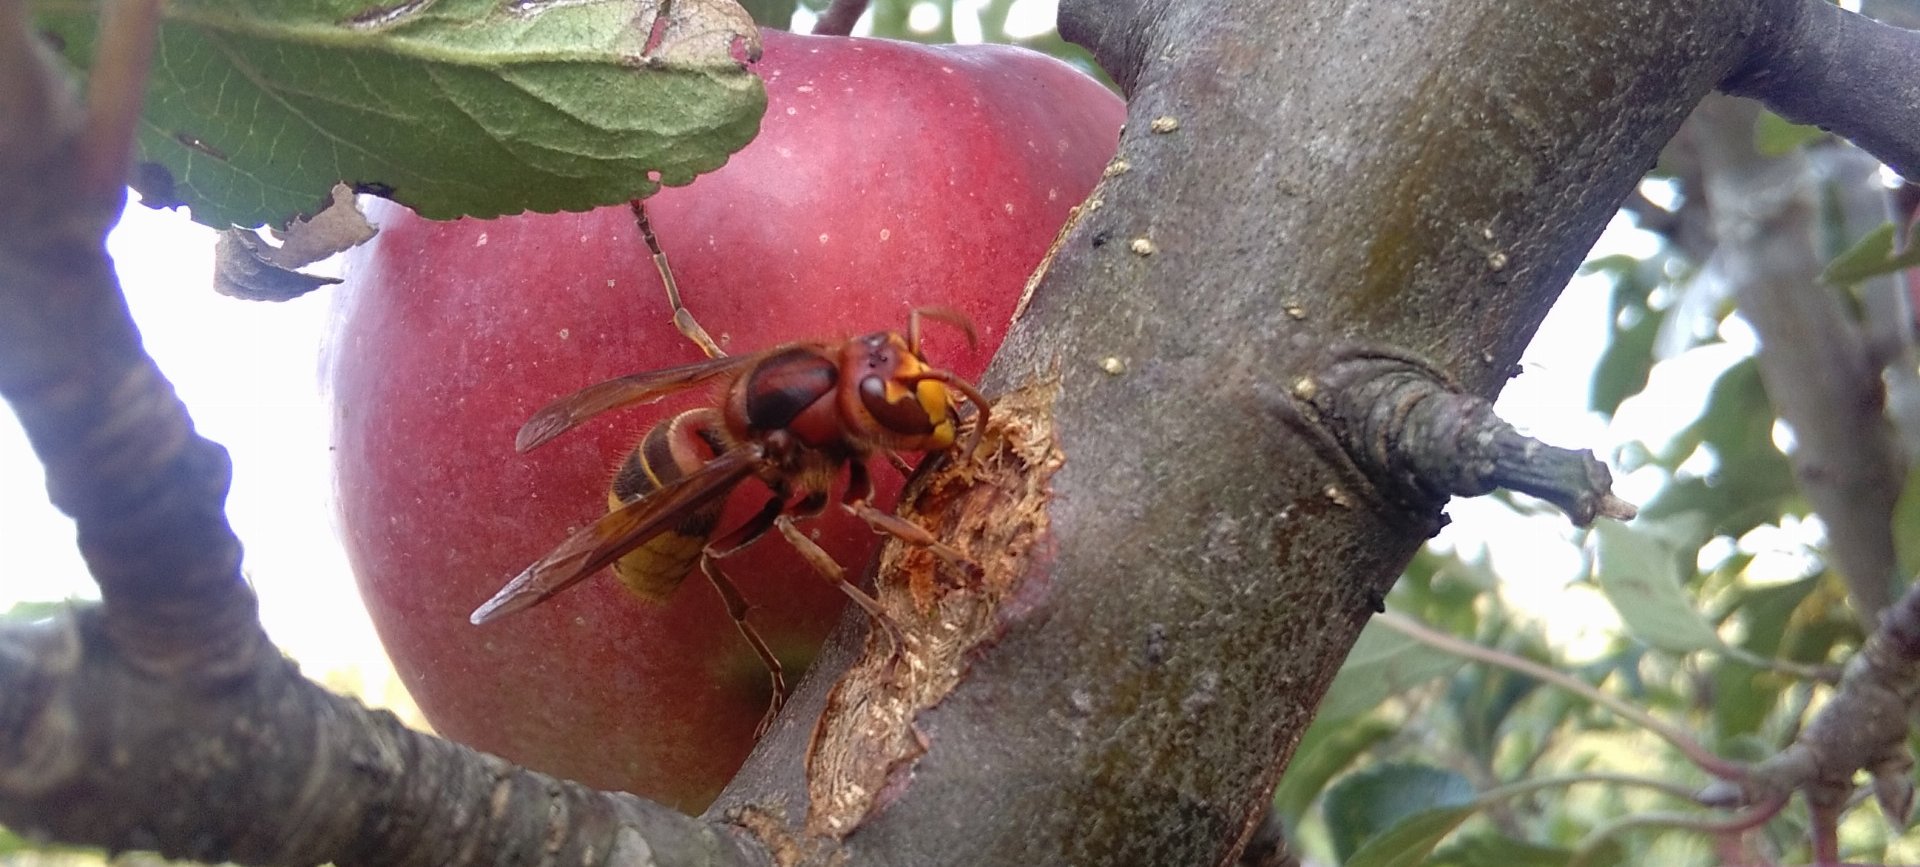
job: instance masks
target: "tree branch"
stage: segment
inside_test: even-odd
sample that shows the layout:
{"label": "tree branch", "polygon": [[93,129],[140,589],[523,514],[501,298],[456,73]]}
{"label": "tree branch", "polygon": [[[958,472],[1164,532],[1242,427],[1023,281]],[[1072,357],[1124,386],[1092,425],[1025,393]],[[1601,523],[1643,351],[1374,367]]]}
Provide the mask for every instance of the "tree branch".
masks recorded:
{"label": "tree branch", "polygon": [[1814,204],[1803,154],[1763,157],[1753,148],[1753,124],[1759,110],[1750,103],[1717,97],[1701,104],[1697,139],[1719,245],[1711,262],[1714,273],[1731,285],[1741,314],[1761,337],[1756,359],[1769,397],[1780,416],[1794,431],[1796,446],[1791,457],[1799,485],[1827,526],[1829,556],[1846,580],[1855,612],[1869,630],[1902,583],[1893,536],[1892,512],[1906,478],[1906,465],[1885,414],[1880,368],[1861,328],[1848,314],[1837,291],[1818,284],[1822,262],[1814,247]]}
{"label": "tree branch", "polygon": [[46,468],[52,500],[76,520],[82,550],[104,602],[48,624],[11,624],[0,630],[0,820],[24,832],[115,849],[154,849],[168,856],[268,864],[486,864],[652,857],[659,864],[737,864],[741,853],[713,828],[663,807],[546,778],[402,727],[390,714],[370,712],[307,681],[268,641],[257,620],[255,598],[239,571],[240,547],[222,511],[230,471],[223,448],[198,436],[171,387],[142,349],[104,249],[105,234],[120,210],[157,4],[151,0],[116,3],[105,16],[100,45],[116,47],[93,72],[86,104],[78,103],[57,64],[34,36],[22,3],[0,0],[0,182],[10,193],[0,200],[0,393],[12,406]]}
{"label": "tree branch", "polygon": [[1884,815],[1897,827],[1905,828],[1913,806],[1912,757],[1906,745],[1912,711],[1920,700],[1920,587],[1910,587],[1880,622],[1860,651],[1848,662],[1836,693],[1789,748],[1755,766],[1738,792],[1745,803],[1763,803],[1799,789],[1817,808],[1827,804],[1829,813],[1848,800],[1856,773],[1865,769]]}
{"label": "tree branch", "polygon": [[1108,3],[1062,3],[1058,13],[1058,30],[1063,38],[1089,49],[1105,71],[1129,96],[1134,92],[1142,69],[1152,58],[1146,41],[1155,30],[1154,24],[1166,14],[1172,0],[1115,0]]}
{"label": "tree branch", "polygon": [[1920,178],[1920,127],[1911,122],[1911,107],[1920,103],[1920,32],[1886,25],[1823,0],[1771,0],[1739,67],[1720,85],[1727,93],[1756,99],[1790,121],[1816,125],[1848,138],[1909,179]]}
{"label": "tree branch", "polygon": [[850,35],[858,20],[868,7],[868,0],[834,0],[816,21],[812,33],[816,35],[834,35],[843,36]]}
{"label": "tree branch", "polygon": [[196,669],[161,679],[130,664],[107,633],[104,612],[88,606],[55,621],[0,629],[0,821],[23,831],[116,850],[134,848],[210,863],[436,865],[519,863],[583,864],[647,850],[659,865],[740,864],[740,852],[706,824],[633,796],[603,793],[521,769],[447,741],[408,730],[393,716],[336,696],[307,680],[278,653],[255,654],[252,668],[211,681]]}
{"label": "tree branch", "polygon": [[[781,847],[838,849],[857,864],[1225,863],[1254,831],[1280,767],[1360,625],[1433,524],[1432,508],[1328,496],[1346,476],[1260,396],[1324,369],[1337,347],[1359,344],[1428,359],[1467,395],[1491,396],[1594,239],[1690,107],[1733,67],[1754,13],[1745,4],[1646,2],[1544,5],[1454,0],[1410,14],[1404,4],[1362,2],[1337,8],[1256,3],[1063,3],[1061,21],[1132,93],[1120,156],[1069,232],[983,384],[989,394],[1040,391],[1051,398],[994,419],[1046,425],[1061,463],[1043,485],[1045,528],[1031,555],[1011,563],[988,630],[966,649],[964,675],[889,723],[909,750],[892,754],[873,798],[850,812],[808,801],[808,791],[828,771],[799,727],[766,739],[717,807]],[[796,693],[794,714],[826,713],[816,731],[836,731],[851,707],[826,693],[857,648],[840,642]],[[911,608],[914,570],[880,570],[881,602]],[[970,487],[962,466],[928,484],[944,503]],[[946,538],[967,551],[994,550],[966,534]],[[1620,20],[1657,39],[1620,38]]]}

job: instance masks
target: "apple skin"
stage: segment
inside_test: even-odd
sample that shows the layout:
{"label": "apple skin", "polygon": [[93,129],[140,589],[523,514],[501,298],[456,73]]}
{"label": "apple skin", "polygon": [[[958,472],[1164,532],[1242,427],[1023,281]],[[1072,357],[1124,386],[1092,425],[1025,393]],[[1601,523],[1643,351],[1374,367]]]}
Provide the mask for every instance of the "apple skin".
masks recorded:
{"label": "apple skin", "polygon": [[[477,628],[467,614],[574,529],[603,515],[610,470],[653,421],[711,396],[704,388],[653,406],[610,412],[524,456],[513,451],[514,432],[540,406],[591,383],[701,358],[672,326],[662,287],[627,209],[431,223],[384,201],[370,209],[382,232],[350,257],[328,360],[338,507],[344,538],[361,592],[397,671],[428,719],[442,734],[536,769],[603,788],[631,791],[691,812],[704,808],[743,761],[769,694],[767,675],[697,571],[665,605],[639,601],[603,572],[529,611]],[[750,353],[788,341],[904,329],[910,309],[937,304],[964,312],[981,332],[978,351],[936,322],[927,326],[929,360],[975,379],[1002,338],[1026,278],[1113,153],[1124,112],[1120,99],[1066,63],[1006,46],[936,46],[767,32],[757,71],[767,82],[770,103],[759,137],[720,170],[650,198],[647,210],[691,311],[730,354]],[[837,620],[845,599],[776,538],[766,538],[721,564],[754,606],[749,619],[788,664],[791,684]],[[842,563],[860,572],[877,537],[836,507],[804,526]],[[721,528],[733,527],[767,499],[764,485],[750,480],[734,493]],[[891,508],[901,479],[876,460],[880,507]]]}

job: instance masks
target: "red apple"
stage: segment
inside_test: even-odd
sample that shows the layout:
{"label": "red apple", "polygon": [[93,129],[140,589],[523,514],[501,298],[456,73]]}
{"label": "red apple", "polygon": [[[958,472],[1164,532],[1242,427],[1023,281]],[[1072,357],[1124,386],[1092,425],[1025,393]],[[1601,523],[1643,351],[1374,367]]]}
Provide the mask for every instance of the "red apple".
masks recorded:
{"label": "red apple", "polygon": [[[601,416],[527,456],[513,452],[514,431],[546,402],[606,378],[698,360],[700,352],[672,328],[663,291],[626,207],[485,221],[427,222],[393,205],[373,209],[381,234],[354,255],[340,299],[331,373],[338,500],[350,558],[384,644],[426,717],[444,734],[540,770],[698,811],[742,762],[768,697],[767,675],[697,571],[665,605],[640,601],[603,573],[527,612],[476,628],[467,615],[518,571],[603,511],[610,470],[651,422],[708,394]],[[692,312],[730,354],[749,353],[784,341],[903,328],[911,308],[936,304],[964,311],[983,337],[979,352],[932,324],[927,352],[935,363],[976,378],[1002,337],[1024,282],[1073,206],[1086,196],[1113,152],[1124,110],[1118,98],[1066,63],[1005,46],[951,47],[767,32],[759,73],[771,100],[759,137],[720,170],[649,199],[649,214]],[[754,606],[750,619],[797,676],[835,621],[844,601],[775,535],[722,563]],[[857,573],[877,537],[837,508],[808,526],[827,550]],[[750,481],[732,496],[725,529],[765,502],[765,487]],[[880,506],[891,507],[900,477],[879,462]]]}

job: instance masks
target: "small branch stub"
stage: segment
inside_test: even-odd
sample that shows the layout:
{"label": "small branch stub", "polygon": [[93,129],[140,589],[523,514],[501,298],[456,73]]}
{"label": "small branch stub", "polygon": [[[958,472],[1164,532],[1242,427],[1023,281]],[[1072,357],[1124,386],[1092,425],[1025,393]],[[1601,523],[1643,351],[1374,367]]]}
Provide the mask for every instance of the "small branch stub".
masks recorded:
{"label": "small branch stub", "polygon": [[1575,524],[1588,526],[1597,518],[1631,519],[1636,509],[1611,493],[1611,473],[1589,452],[1557,448],[1523,435],[1498,417],[1487,400],[1459,391],[1449,378],[1422,359],[1393,350],[1370,347],[1342,347],[1318,373],[1294,380],[1281,402],[1283,414],[1315,438],[1350,476],[1349,487],[1372,492],[1380,501],[1410,512],[1436,512],[1450,495],[1477,496],[1504,487],[1544,499],[1564,510]]}

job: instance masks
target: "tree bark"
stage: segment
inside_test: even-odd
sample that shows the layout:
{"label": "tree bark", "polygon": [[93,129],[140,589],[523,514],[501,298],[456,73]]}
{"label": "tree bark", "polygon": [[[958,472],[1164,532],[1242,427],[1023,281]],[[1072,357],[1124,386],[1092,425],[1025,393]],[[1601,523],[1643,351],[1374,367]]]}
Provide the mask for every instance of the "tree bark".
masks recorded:
{"label": "tree bark", "polygon": [[[889,755],[880,796],[837,816],[806,793],[845,705],[826,696],[832,677],[811,676],[789,720],[827,711],[813,735],[794,726],[771,736],[715,810],[791,854],[842,845],[852,864],[1216,864],[1230,861],[1246,839],[1313,707],[1375,603],[1438,520],[1437,505],[1316,445],[1331,433],[1303,420],[1295,397],[1355,352],[1403,357],[1483,398],[1496,392],[1566,279],[1689,110],[1737,63],[1758,8],[1705,2],[1539,4],[1454,0],[1425,4],[1063,3],[1062,33],[1088,45],[1129,93],[1130,117],[1116,162],[1063,243],[986,379],[988,394],[1044,394],[1032,408],[1002,413],[1046,429],[1062,463],[1046,481],[1043,538],[1015,570],[991,631],[969,650],[953,688],[896,717],[918,747]],[[852,658],[845,646],[816,672]],[[882,595],[901,580],[882,569]]]}

